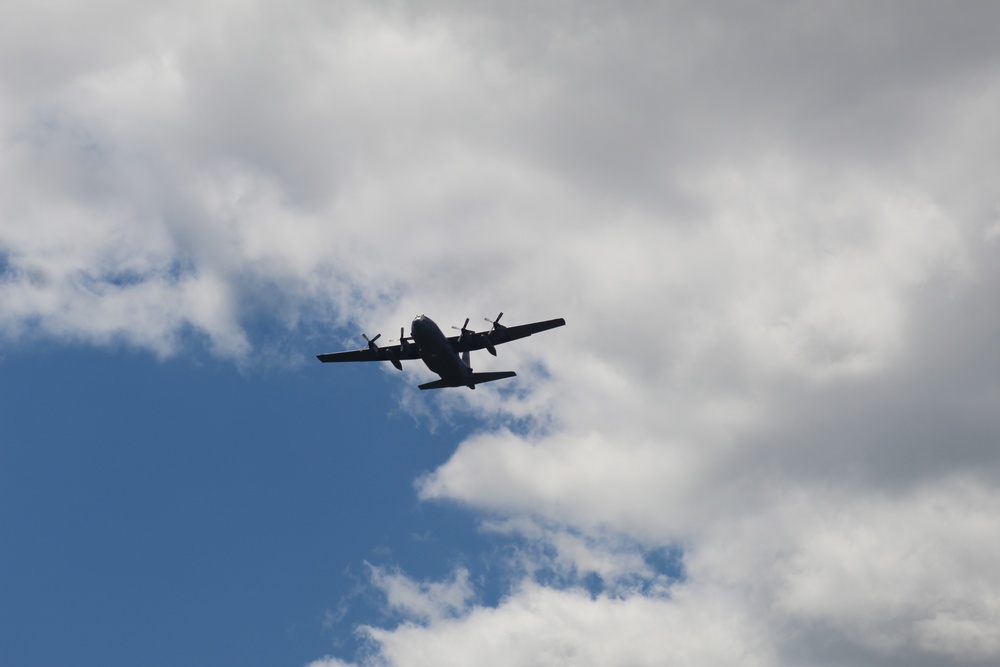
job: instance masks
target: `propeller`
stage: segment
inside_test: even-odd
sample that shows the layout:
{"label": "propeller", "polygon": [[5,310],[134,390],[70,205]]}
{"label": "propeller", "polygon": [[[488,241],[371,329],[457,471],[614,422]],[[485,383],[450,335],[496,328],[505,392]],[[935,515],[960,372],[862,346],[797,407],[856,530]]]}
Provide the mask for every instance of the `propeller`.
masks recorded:
{"label": "propeller", "polygon": [[453,326],[450,328],[461,331],[461,337],[464,338],[474,333],[467,329],[468,324],[471,319],[467,317],[462,327],[457,327]]}
{"label": "propeller", "polygon": [[[362,335],[366,341],[370,351],[377,357],[379,348],[376,342],[381,336],[380,333],[369,339],[367,335],[363,333]],[[385,350],[387,359],[392,363],[394,367],[401,371],[402,367],[401,362],[397,354],[390,348]]]}
{"label": "propeller", "polygon": [[504,325],[498,324],[503,315],[502,310],[497,317],[492,320],[488,318],[484,318],[485,321],[490,322],[493,326],[493,330],[502,330],[506,328]]}
{"label": "propeller", "polygon": [[400,335],[398,339],[393,339],[394,342],[399,342],[401,349],[405,354],[409,350],[411,343],[411,339],[408,339],[405,335],[405,328],[401,326],[400,331]]}
{"label": "propeller", "polygon": [[503,315],[502,310],[495,319],[484,318],[484,320],[491,323],[492,327],[489,333],[483,333],[486,348],[493,356],[497,356],[493,339],[495,334],[499,335],[495,337],[502,343],[504,338],[503,333],[506,327],[499,322]]}
{"label": "propeller", "polygon": [[400,335],[398,339],[392,339],[392,342],[398,342],[400,346],[400,350],[405,356],[410,354],[412,344],[412,338],[407,338],[405,335],[405,327],[400,327]]}
{"label": "propeller", "polygon": [[369,339],[369,338],[366,334],[362,333],[363,338],[366,340],[368,348],[373,351],[378,349],[376,342],[381,336],[381,334],[376,334],[373,338]]}
{"label": "propeller", "polygon": [[[481,338],[484,346],[491,355],[497,356],[495,346],[488,332],[483,332],[477,333],[467,329],[468,324],[470,320],[466,318],[465,322],[461,328],[452,326],[452,328],[461,331],[460,342],[469,338],[469,337],[476,336]],[[503,314],[501,313],[497,320]]]}

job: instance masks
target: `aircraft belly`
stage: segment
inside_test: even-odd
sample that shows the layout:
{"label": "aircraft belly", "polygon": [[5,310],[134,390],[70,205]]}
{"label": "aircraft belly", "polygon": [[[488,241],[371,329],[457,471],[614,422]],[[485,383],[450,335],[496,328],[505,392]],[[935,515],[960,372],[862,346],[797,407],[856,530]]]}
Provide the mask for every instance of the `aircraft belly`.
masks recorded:
{"label": "aircraft belly", "polygon": [[457,370],[451,360],[447,355],[434,354],[430,355],[425,355],[423,359],[426,366],[433,372],[442,376],[454,374]]}

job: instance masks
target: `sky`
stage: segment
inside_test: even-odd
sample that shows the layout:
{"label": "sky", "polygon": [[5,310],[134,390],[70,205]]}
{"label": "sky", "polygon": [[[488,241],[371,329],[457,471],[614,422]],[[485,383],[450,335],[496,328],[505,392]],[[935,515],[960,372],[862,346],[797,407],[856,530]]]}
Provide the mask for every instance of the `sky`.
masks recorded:
{"label": "sky", "polygon": [[[285,665],[297,667],[499,665],[995,665],[1000,658],[1000,174],[1000,5],[988,2],[545,2],[23,2],[0,4],[0,663],[23,665]],[[421,392],[415,386],[434,377],[420,363],[321,365],[313,355],[362,346],[361,333],[392,338],[419,313],[446,327],[502,313],[506,325],[564,316],[568,325],[473,357],[476,370],[517,370],[517,377],[477,388]]]}

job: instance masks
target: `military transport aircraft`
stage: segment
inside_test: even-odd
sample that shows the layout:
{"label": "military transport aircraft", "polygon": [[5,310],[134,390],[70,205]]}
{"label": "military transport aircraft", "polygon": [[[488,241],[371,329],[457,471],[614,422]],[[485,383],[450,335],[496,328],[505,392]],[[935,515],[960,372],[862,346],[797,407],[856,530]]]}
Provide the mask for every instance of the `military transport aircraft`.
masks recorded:
{"label": "military transport aircraft", "polygon": [[496,356],[496,346],[564,325],[566,321],[562,318],[514,326],[506,326],[499,324],[503,312],[494,320],[485,319],[492,324],[492,329],[484,332],[474,332],[467,329],[469,318],[460,329],[460,335],[446,337],[436,323],[424,315],[419,315],[412,321],[410,337],[405,337],[401,327],[399,343],[381,348],[376,343],[381,333],[369,339],[367,335],[362,334],[369,346],[358,350],[316,355],[321,362],[390,361],[397,370],[402,370],[402,360],[422,359],[428,368],[440,376],[440,380],[418,385],[421,390],[464,386],[474,389],[477,384],[508,378],[516,375],[515,371],[485,372],[473,372],[470,362],[470,352],[483,349]]}

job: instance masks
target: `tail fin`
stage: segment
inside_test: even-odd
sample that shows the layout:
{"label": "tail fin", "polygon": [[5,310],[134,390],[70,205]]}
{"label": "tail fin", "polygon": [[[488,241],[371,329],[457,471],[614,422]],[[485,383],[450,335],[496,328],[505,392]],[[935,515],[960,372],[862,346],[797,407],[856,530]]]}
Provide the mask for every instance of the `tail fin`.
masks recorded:
{"label": "tail fin", "polygon": [[472,373],[469,377],[457,381],[444,379],[419,385],[419,389],[423,390],[466,386],[473,388],[478,384],[489,382],[516,376],[515,371],[502,371],[500,372],[490,372]]}

